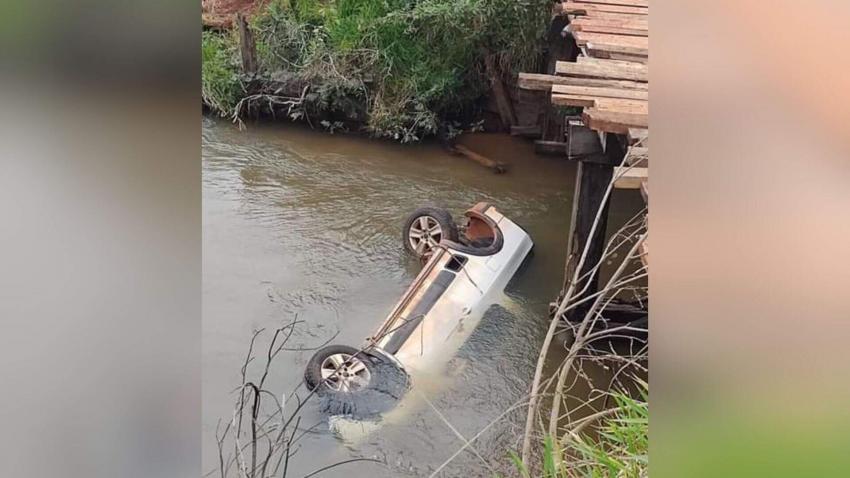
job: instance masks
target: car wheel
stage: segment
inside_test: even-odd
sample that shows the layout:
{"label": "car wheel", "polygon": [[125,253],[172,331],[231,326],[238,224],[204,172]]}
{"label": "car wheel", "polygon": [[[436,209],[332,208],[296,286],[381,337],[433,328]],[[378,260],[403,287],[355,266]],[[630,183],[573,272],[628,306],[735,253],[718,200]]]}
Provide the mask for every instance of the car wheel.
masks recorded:
{"label": "car wheel", "polygon": [[370,386],[374,368],[369,356],[365,353],[353,347],[342,345],[331,345],[323,348],[316,352],[310,360],[305,370],[305,383],[308,389],[313,390],[319,387],[319,393],[328,390],[346,393],[355,393]]}
{"label": "car wheel", "polygon": [[456,242],[458,241],[458,229],[450,213],[444,209],[432,207],[422,207],[413,212],[405,221],[402,240],[406,250],[417,257],[422,258],[431,255],[435,247],[444,239]]}

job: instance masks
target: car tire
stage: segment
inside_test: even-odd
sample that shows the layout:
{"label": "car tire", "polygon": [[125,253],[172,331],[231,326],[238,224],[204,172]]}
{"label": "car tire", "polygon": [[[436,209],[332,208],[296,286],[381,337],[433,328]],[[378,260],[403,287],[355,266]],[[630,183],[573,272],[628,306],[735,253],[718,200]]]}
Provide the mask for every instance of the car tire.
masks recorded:
{"label": "car tire", "polygon": [[372,358],[362,351],[350,346],[342,345],[330,345],[318,350],[311,358],[306,366],[304,378],[306,387],[311,391],[320,386],[319,393],[325,390],[335,390],[336,380],[326,381],[325,376],[329,372],[328,366],[333,364],[332,357],[342,357],[347,366],[351,360],[363,365],[368,373],[365,386],[363,387],[368,387],[374,367],[372,363]]}
{"label": "car tire", "polygon": [[[420,259],[430,254],[438,243],[444,240],[457,242],[459,237],[458,228],[449,211],[441,208],[431,207],[421,207],[408,216],[404,224],[402,235],[402,240],[405,250]],[[439,226],[435,232],[435,226]]]}
{"label": "car tire", "polygon": [[[304,380],[307,387],[318,395],[321,410],[331,415],[345,415],[362,417],[373,416],[384,412],[394,407],[397,401],[408,390],[409,382],[406,373],[387,360],[349,346],[341,345],[331,345],[318,350],[309,361],[305,370]],[[339,382],[333,382],[327,379],[328,361],[333,356],[348,357],[349,366],[353,362],[363,365],[368,372],[369,380],[364,385],[355,389],[339,386]]]}

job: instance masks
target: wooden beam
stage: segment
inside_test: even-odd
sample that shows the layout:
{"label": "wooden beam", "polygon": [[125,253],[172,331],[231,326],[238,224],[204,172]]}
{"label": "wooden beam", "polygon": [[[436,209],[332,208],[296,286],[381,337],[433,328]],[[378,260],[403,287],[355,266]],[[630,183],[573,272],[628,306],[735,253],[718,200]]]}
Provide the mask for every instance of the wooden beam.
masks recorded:
{"label": "wooden beam", "polygon": [[648,141],[649,133],[648,129],[640,128],[629,128],[627,133],[629,144],[635,144],[640,142],[643,147],[648,147]]}
{"label": "wooden beam", "polygon": [[518,84],[519,88],[530,90],[545,91],[550,91],[553,84],[594,87],[615,88],[639,90],[647,90],[648,84],[644,82],[638,82],[626,80],[616,80],[601,78],[595,78],[573,77],[549,75],[532,73],[519,73],[518,80]]}
{"label": "wooden beam", "polygon": [[492,91],[496,101],[502,124],[503,130],[509,130],[516,122],[516,118],[511,100],[503,82],[500,71],[495,62],[495,57],[489,54],[485,56],[485,68],[489,77]]}
{"label": "wooden beam", "polygon": [[571,22],[577,19],[609,20],[642,20],[644,21],[648,19],[648,15],[638,15],[623,13],[618,13],[594,11],[587,14],[568,14],[567,17]]}
{"label": "wooden beam", "polygon": [[583,122],[589,127],[594,130],[626,135],[629,128],[648,128],[648,123],[649,119],[647,114],[636,114],[615,112],[603,110],[599,110],[595,108],[587,108],[583,111],[582,118]]}
{"label": "wooden beam", "polygon": [[624,6],[645,7],[649,7],[649,0],[582,0],[582,3],[591,4],[619,5]]}
{"label": "wooden beam", "polygon": [[571,24],[567,26],[567,31],[574,35],[575,32],[583,32],[629,36],[648,37],[648,30],[638,29],[624,27],[597,25],[583,25]]}
{"label": "wooden beam", "polygon": [[552,104],[560,106],[573,106],[590,108],[594,108],[601,111],[613,111],[617,112],[648,115],[648,101],[616,98],[601,98],[592,96],[572,95],[568,95],[553,93],[551,98]]}
{"label": "wooden beam", "polygon": [[[618,164],[622,156],[621,149],[617,147],[617,141],[612,134],[606,138],[605,154],[599,156],[604,163],[580,161],[575,182],[575,189],[569,235],[564,291],[578,268],[579,258],[584,254],[585,260],[578,271],[579,283],[575,284],[576,290],[584,291],[577,299],[590,296],[598,290],[599,273],[594,271],[596,264],[601,262],[606,241],[606,227],[608,216],[608,205],[610,201],[607,191],[613,174],[614,164]],[[579,305],[567,314],[568,320],[582,320],[589,309],[589,302]],[[601,212],[601,219],[595,229],[593,224]]]}
{"label": "wooden beam", "polygon": [[637,15],[648,15],[648,7],[612,5],[575,2],[561,3],[563,12],[569,14],[578,14],[591,15],[595,13],[611,13]]}
{"label": "wooden beam", "polygon": [[648,90],[641,90],[614,88],[594,87],[567,85],[552,85],[552,93],[571,95],[591,96],[596,97],[629,99],[644,100],[648,100]]}
{"label": "wooden beam", "polygon": [[238,28],[238,37],[241,59],[242,71],[247,74],[254,74],[257,70],[257,64],[255,43],[252,31],[249,26],[246,17],[242,12],[238,12],[236,16],[236,20]]}
{"label": "wooden beam", "polygon": [[580,119],[569,119],[568,117],[566,124],[567,156],[570,159],[584,158],[590,155],[600,155],[603,151],[599,133],[590,129],[581,122]]}
{"label": "wooden beam", "polygon": [[648,168],[634,167],[616,167],[614,171],[614,179],[615,177],[614,187],[620,189],[640,189],[642,182],[648,180]]}
{"label": "wooden beam", "polygon": [[580,26],[590,25],[595,26],[603,26],[627,28],[649,31],[649,23],[645,18],[632,16],[629,18],[616,18],[594,17],[578,16],[569,25]]}
{"label": "wooden beam", "polygon": [[556,63],[556,73],[560,75],[601,78],[644,82],[648,82],[648,68],[644,65],[636,64],[633,66],[626,66],[618,62],[604,65],[600,64],[591,64],[560,61]]}
{"label": "wooden beam", "polygon": [[648,64],[648,54],[640,55],[622,53],[592,48],[587,48],[586,50],[588,55],[600,59],[608,59],[624,61],[635,63]]}
{"label": "wooden beam", "polygon": [[630,36],[611,34],[597,33],[582,31],[575,31],[572,34],[579,46],[586,46],[590,44],[596,45],[600,44],[611,45],[615,45],[619,47],[635,50],[639,50],[648,52],[649,45],[647,36]]}

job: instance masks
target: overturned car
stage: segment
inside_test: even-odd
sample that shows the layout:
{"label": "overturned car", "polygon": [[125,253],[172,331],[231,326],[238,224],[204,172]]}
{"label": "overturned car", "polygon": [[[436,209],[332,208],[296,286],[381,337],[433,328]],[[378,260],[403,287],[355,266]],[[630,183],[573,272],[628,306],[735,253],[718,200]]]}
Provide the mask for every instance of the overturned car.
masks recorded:
{"label": "overturned car", "polygon": [[[317,351],[308,363],[305,372],[305,384],[333,405],[331,413],[348,413],[362,406],[364,399],[377,393],[399,398],[407,388],[411,371],[433,369],[452,357],[469,335],[486,310],[500,295],[533,247],[532,240],[526,232],[488,203],[479,203],[465,212],[465,221],[459,228],[447,211],[433,207],[420,208],[408,217],[403,229],[404,248],[425,262],[423,268],[383,322],[361,347],[331,345]],[[367,407],[373,412],[379,412],[374,403]]]}

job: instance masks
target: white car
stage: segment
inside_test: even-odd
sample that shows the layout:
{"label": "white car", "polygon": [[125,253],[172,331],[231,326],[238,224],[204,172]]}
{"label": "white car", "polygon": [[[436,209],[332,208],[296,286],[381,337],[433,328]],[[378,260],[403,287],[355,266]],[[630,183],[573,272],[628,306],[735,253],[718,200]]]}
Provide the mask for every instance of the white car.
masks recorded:
{"label": "white car", "polygon": [[[449,360],[468,337],[486,310],[502,292],[533,247],[532,240],[524,230],[487,203],[479,203],[465,212],[466,221],[459,230],[447,211],[435,208],[420,208],[407,219],[403,232],[404,247],[427,263],[374,334],[359,348],[334,344],[319,350],[310,360],[305,371],[305,385],[321,396],[328,397],[335,413],[348,413],[363,407],[364,399],[371,401],[375,391],[398,398],[407,389],[410,372],[434,370]],[[373,411],[381,411],[367,405]]]}

